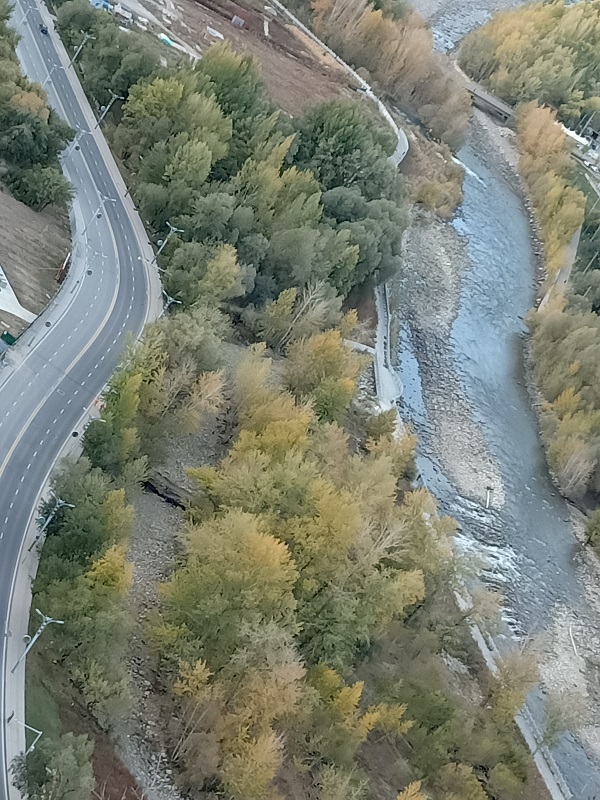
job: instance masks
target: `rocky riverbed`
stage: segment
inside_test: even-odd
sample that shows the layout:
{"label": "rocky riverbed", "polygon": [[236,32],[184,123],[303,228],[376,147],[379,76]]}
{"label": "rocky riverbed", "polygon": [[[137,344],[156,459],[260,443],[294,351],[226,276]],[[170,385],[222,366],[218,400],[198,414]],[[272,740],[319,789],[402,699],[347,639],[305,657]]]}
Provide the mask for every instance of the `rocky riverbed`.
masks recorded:
{"label": "rocky riverbed", "polygon": [[[458,155],[465,167],[464,202],[452,223],[444,224],[426,215],[415,217],[405,243],[405,266],[396,286],[399,376],[404,386],[403,413],[419,435],[418,467],[429,489],[439,498],[442,509],[459,520],[458,546],[487,561],[481,577],[506,595],[505,633],[498,643],[501,648],[533,636],[539,639],[543,691],[577,692],[589,706],[590,716],[577,739],[564,736],[553,753],[576,800],[589,800],[600,788],[600,697],[598,691],[600,672],[600,574],[596,558],[582,546],[573,525],[572,512],[551,484],[538,434],[538,424],[527,389],[524,363],[525,315],[534,303],[542,276],[538,245],[532,237],[531,222],[514,169],[516,158],[509,134],[475,114],[468,143]],[[532,696],[529,708],[540,729],[543,725],[543,694]]]}
{"label": "rocky riverbed", "polygon": [[495,12],[512,9],[524,4],[525,0],[470,0],[466,3],[458,3],[454,0],[412,0],[412,4],[417,11],[428,20],[432,28],[437,49],[445,51],[454,49],[463,37],[468,33],[486,23]]}

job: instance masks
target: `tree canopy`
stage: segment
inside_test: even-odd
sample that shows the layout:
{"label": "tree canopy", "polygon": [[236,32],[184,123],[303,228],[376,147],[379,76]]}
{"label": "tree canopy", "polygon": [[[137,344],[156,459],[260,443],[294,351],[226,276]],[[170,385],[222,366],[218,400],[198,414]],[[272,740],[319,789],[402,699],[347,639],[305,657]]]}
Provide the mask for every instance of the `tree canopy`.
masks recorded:
{"label": "tree canopy", "polygon": [[506,101],[514,104],[536,100],[555,109],[560,119],[568,125],[575,125],[583,115],[600,110],[600,95],[598,91],[598,65],[597,52],[600,45],[600,2],[566,4],[560,0],[528,4],[522,8],[498,14],[484,26],[467,36],[461,47],[460,62],[464,69],[477,80],[482,82],[494,93]]}
{"label": "tree canopy", "polygon": [[71,186],[61,172],[58,155],[73,137],[74,133],[66,123],[49,107],[46,94],[39,84],[30,82],[21,72],[15,50],[18,39],[17,34],[9,26],[11,7],[5,0],[0,3],[0,157],[10,169],[3,176],[3,180],[17,199],[40,211],[50,204],[65,207],[72,197]]}
{"label": "tree canopy", "polygon": [[406,222],[402,180],[387,159],[394,146],[388,131],[375,124],[358,102],[328,102],[311,110],[294,128],[269,105],[253,59],[235,53],[228,45],[214,45],[193,69],[183,66],[165,71],[131,86],[114,139],[117,150],[135,176],[133,192],[144,219],[151,225],[157,238],[166,236],[168,222],[181,230],[164,249],[161,265],[169,293],[188,307],[200,299],[218,306],[229,300],[258,311],[281,292],[294,287],[302,290],[319,282],[343,299],[354,286],[382,281],[400,267],[400,241]]}

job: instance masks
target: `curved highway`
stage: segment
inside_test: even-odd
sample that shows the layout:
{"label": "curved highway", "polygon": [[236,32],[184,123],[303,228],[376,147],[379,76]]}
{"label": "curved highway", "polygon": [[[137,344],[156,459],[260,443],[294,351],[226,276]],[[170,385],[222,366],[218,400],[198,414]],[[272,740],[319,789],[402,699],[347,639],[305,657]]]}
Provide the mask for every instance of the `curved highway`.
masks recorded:
{"label": "curved highway", "polygon": [[[12,673],[15,661],[22,652],[28,610],[13,600],[19,565],[23,564],[27,551],[23,544],[49,473],[62,449],[110,377],[116,365],[127,333],[139,335],[146,320],[157,317],[161,310],[159,276],[151,263],[152,251],[115,164],[98,129],[64,49],[53,29],[47,13],[29,0],[19,0],[12,17],[22,39],[17,50],[23,69],[30,79],[44,83],[52,105],[77,132],[77,141],[66,149],[62,164],[77,193],[73,204],[74,252],[71,272],[57,299],[23,336],[0,374],[0,617],[5,623],[0,667],[2,672],[0,743],[0,800],[15,794],[8,777],[9,760],[24,746],[24,662]],[[39,31],[42,20],[49,26],[49,36]]]}

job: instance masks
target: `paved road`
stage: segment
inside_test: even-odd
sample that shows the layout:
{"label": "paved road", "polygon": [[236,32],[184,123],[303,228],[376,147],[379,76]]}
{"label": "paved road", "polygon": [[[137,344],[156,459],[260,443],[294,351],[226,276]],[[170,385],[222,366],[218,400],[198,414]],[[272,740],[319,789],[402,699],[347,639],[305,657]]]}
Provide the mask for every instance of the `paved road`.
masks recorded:
{"label": "paved road", "polygon": [[46,87],[53,107],[79,132],[76,146],[68,148],[63,165],[77,192],[73,212],[76,233],[74,264],[60,296],[24,337],[0,374],[0,619],[4,621],[4,636],[0,666],[4,685],[0,698],[0,800],[6,800],[10,791],[6,763],[16,751],[15,742],[23,742],[23,669],[11,673],[14,657],[23,647],[14,619],[26,619],[26,608],[10,608],[19,564],[26,551],[22,545],[42,489],[59,452],[113,372],[128,331],[138,336],[146,320],[160,311],[156,274],[149,263],[152,252],[106,147],[95,125],[72,69],[67,70],[67,54],[53,31],[43,36],[38,25],[49,17],[30,0],[19,0],[14,11],[14,23],[23,38],[17,52],[27,76],[41,82],[51,75]]}

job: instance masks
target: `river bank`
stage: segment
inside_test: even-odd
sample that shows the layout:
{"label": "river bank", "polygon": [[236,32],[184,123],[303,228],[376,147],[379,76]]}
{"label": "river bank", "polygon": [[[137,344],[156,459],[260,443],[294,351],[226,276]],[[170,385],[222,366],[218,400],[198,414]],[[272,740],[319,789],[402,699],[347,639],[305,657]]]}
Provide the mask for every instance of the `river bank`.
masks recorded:
{"label": "river bank", "polygon": [[[528,394],[524,359],[525,315],[534,303],[542,277],[538,243],[532,246],[529,215],[514,177],[515,156],[507,136],[499,146],[498,132],[475,115],[468,143],[458,156],[466,167],[464,204],[450,225],[426,215],[416,216],[405,240],[405,269],[392,289],[400,335],[397,371],[404,387],[402,414],[419,435],[418,466],[430,490],[439,498],[443,510],[453,515],[460,523],[459,546],[468,553],[488,560],[483,572],[486,581],[506,595],[504,642],[538,636],[544,690],[580,693],[591,707],[589,725],[580,733],[588,752],[572,737],[563,737],[553,753],[574,797],[584,800],[600,788],[600,771],[595,759],[600,756],[599,675],[600,614],[598,565],[574,534],[570,510],[550,481],[538,434],[538,422]],[[539,728],[543,722],[542,698],[538,693],[529,705]],[[490,507],[486,509],[487,489],[491,488]]]}

